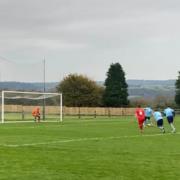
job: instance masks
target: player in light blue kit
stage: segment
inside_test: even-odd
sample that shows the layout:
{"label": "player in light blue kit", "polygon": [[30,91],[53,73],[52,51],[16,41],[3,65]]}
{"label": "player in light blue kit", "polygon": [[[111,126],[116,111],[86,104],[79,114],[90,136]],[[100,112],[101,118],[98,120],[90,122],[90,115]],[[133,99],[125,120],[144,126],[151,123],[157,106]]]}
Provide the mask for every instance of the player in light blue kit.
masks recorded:
{"label": "player in light blue kit", "polygon": [[156,110],[153,114],[155,120],[157,124],[157,126],[164,134],[165,132],[165,130],[163,126],[163,117],[161,113],[162,112],[157,111]]}
{"label": "player in light blue kit", "polygon": [[172,131],[170,132],[175,133],[176,130],[173,123],[174,122],[175,112],[174,110],[169,107],[168,107],[164,110],[164,114],[166,117],[170,126],[171,126],[172,130]]}
{"label": "player in light blue kit", "polygon": [[145,117],[144,126],[148,125],[149,126],[153,126],[153,124],[150,118],[151,118],[151,117],[153,113],[153,109],[152,111],[151,107],[147,107],[144,109],[145,113]]}

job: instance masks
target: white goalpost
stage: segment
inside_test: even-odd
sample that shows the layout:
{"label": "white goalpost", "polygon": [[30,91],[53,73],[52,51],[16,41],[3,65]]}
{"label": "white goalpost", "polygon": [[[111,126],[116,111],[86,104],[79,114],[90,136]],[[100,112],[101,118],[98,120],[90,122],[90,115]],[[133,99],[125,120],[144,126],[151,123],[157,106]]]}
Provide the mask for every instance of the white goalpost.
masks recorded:
{"label": "white goalpost", "polygon": [[[62,93],[34,92],[13,91],[2,91],[1,94],[1,123],[8,122],[31,122],[33,121],[32,112],[33,108],[38,107],[40,107],[41,114],[44,114],[46,118],[45,119],[46,122],[53,122],[55,121],[62,122],[63,118],[62,113],[63,115],[63,111],[62,106],[63,106],[62,97]],[[44,101],[45,99],[45,103],[44,105]],[[41,112],[44,111],[46,112]]]}

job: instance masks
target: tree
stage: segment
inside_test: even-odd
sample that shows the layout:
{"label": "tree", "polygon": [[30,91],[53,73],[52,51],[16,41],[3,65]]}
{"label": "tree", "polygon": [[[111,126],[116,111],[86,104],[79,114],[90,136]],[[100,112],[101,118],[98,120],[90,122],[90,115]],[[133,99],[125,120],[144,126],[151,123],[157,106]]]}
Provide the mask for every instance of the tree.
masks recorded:
{"label": "tree", "polygon": [[85,76],[81,75],[74,74],[70,74],[62,80],[57,87],[58,92],[62,92],[63,94],[63,99],[64,105],[68,106],[77,107],[82,107],[82,106],[86,107],[101,106],[102,104],[102,97],[104,88],[98,85],[92,80]]}
{"label": "tree", "polygon": [[125,75],[125,74],[120,64],[118,63],[114,63],[116,64],[111,64],[109,69],[107,73],[107,77],[105,81],[105,89],[103,97],[103,101],[105,106],[112,107],[120,107],[128,105],[129,102],[127,98],[128,98],[128,86],[126,82]]}
{"label": "tree", "polygon": [[175,86],[176,88],[175,101],[178,106],[180,106],[180,71],[177,73],[179,73],[178,78],[176,81]]}

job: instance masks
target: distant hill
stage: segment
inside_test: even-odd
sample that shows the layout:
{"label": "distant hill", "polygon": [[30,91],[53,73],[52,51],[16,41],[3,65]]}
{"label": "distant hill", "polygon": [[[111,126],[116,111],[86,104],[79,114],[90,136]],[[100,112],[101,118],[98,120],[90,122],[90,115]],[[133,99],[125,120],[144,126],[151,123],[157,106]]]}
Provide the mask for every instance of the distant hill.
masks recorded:
{"label": "distant hill", "polygon": [[[29,91],[43,91],[44,87],[44,83],[34,83],[18,82],[0,82],[0,89],[3,90],[1,89],[6,90],[14,90]],[[50,91],[50,90],[54,91],[58,83],[56,82],[49,82],[45,84],[46,91]]]}
{"label": "distant hill", "polygon": [[175,82],[177,80],[127,80],[128,85],[133,86],[149,86],[147,87],[152,86],[173,86],[174,88]]}
{"label": "distant hill", "polygon": [[[152,98],[158,96],[166,96],[171,97],[175,95],[175,80],[127,80],[128,85],[129,97],[129,98],[140,97],[145,97]],[[29,83],[23,82],[25,83],[19,82],[0,82],[0,89],[8,90],[12,90],[31,91],[43,91],[44,85],[43,83]],[[49,82],[47,83],[46,84],[46,91],[51,91],[51,92],[55,91],[58,82]],[[102,81],[98,81],[97,84],[102,85],[103,85],[103,82]]]}
{"label": "distant hill", "polygon": [[127,81],[129,87],[128,89],[130,97],[129,98],[139,97],[152,98],[159,96],[172,97],[174,97],[175,93],[175,80],[127,80]]}

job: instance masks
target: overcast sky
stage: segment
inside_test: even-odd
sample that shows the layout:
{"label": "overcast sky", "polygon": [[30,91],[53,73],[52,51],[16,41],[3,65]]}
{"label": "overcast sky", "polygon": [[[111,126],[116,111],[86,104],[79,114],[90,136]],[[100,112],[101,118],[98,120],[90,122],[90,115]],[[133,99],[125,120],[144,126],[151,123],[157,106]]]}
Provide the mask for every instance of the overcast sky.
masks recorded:
{"label": "overcast sky", "polygon": [[[97,81],[105,79],[107,71],[111,63],[119,62],[126,73],[126,79],[176,79],[180,66],[180,0],[28,0],[0,0],[0,60],[1,64],[8,60],[21,64],[37,63],[40,70],[43,70],[42,61],[45,56],[46,62],[46,81],[58,81],[68,74],[71,73],[85,74],[92,79]],[[3,71],[5,69],[2,64],[0,74],[2,80],[14,80],[27,81],[26,77],[30,72],[26,71],[26,75],[20,75],[20,70],[7,70],[11,66],[6,63],[6,75]],[[33,74],[37,75],[34,68],[28,65],[32,75],[33,82],[34,80]],[[9,72],[14,74],[8,77]],[[22,70],[24,65],[20,65]]]}

